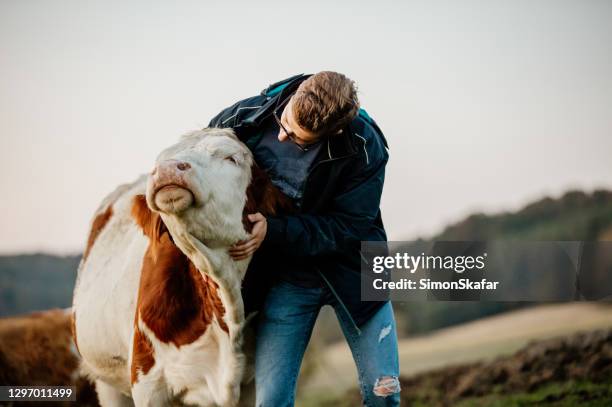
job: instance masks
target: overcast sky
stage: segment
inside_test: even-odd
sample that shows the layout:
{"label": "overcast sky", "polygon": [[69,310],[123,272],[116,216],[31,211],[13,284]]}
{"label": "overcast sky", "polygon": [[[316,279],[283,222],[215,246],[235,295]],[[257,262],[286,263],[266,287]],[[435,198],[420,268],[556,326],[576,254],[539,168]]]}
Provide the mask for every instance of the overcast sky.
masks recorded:
{"label": "overcast sky", "polygon": [[382,209],[390,240],[399,240],[428,235],[474,211],[514,210],[545,195],[557,196],[569,189],[612,188],[612,2],[607,0],[407,1],[236,2],[104,1],[0,0],[0,253],[43,250],[60,253],[78,252],[83,248],[91,215],[106,192],[150,169],[157,154],[184,132],[205,126],[213,115],[236,100],[256,94],[270,83],[297,73],[335,69],[358,82],[362,104],[383,128],[391,146]]}

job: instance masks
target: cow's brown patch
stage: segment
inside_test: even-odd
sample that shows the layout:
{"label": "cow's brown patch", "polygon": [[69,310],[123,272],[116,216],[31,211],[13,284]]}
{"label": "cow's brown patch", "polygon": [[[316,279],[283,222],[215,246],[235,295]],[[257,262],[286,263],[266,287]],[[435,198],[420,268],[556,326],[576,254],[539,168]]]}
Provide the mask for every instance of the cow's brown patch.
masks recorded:
{"label": "cow's brown patch", "polygon": [[138,372],[140,372],[144,375],[146,375],[155,363],[153,346],[150,341],[140,329],[138,328],[137,321],[135,321],[135,327],[133,343],[133,351],[131,367],[131,383],[134,384],[138,379]]}
{"label": "cow's brown patch", "polygon": [[156,253],[155,247],[165,233],[167,233],[167,229],[160,215],[150,210],[148,206],[144,195],[136,195],[134,198],[131,213],[136,222],[142,229],[145,235],[150,238],[150,243],[153,247],[153,253]]}
{"label": "cow's brown patch", "polygon": [[92,247],[100,233],[108,222],[112,216],[113,212],[112,205],[109,205],[105,211],[97,215],[94,220],[90,231],[86,247],[83,256],[83,260],[87,259]]}
{"label": "cow's brown patch", "polygon": [[247,198],[243,212],[243,225],[248,232],[252,229],[252,225],[248,220],[247,215],[259,212],[265,216],[273,216],[279,213],[289,213],[293,211],[293,204],[289,198],[273,185],[265,171],[255,164],[253,164],[251,182],[246,191]]}
{"label": "cow's brown patch", "polygon": [[167,343],[173,342],[177,347],[198,340],[215,318],[222,330],[228,333],[229,330],[223,318],[225,310],[218,294],[218,286],[211,278],[204,276],[173,242],[159,215],[149,209],[143,196],[137,196],[133,203],[132,214],[151,242],[144,256],[137,303],[137,308],[141,319],[160,341]]}
{"label": "cow's brown patch", "polygon": [[78,352],[80,353],[78,346],[76,331],[76,316],[75,311],[72,311],[70,320],[71,326],[70,325],[71,331],[71,333],[73,341]]}

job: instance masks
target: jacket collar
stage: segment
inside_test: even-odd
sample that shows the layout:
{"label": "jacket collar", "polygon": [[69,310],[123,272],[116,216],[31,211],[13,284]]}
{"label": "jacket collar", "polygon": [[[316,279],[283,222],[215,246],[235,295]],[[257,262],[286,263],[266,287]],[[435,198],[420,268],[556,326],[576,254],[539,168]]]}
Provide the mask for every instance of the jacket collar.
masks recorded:
{"label": "jacket collar", "polygon": [[351,135],[347,126],[342,133],[334,135],[327,136],[326,147],[326,160],[330,160],[337,159],[353,155],[357,153],[357,149],[354,143],[354,139]]}

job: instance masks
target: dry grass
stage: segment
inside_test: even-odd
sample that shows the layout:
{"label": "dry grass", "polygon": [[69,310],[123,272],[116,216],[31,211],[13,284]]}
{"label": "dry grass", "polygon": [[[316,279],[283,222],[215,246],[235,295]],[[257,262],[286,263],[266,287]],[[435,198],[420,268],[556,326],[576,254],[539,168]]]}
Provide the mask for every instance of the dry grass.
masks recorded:
{"label": "dry grass", "polygon": [[[444,366],[490,359],[499,356],[512,354],[532,340],[543,339],[570,334],[574,332],[608,327],[612,327],[612,306],[604,304],[583,303],[545,305],[511,312],[440,330],[428,335],[401,340],[399,346],[401,375],[405,376]],[[327,347],[318,358],[317,368],[299,390],[301,394],[324,393],[341,393],[358,383],[354,365],[349,349],[344,342]]]}

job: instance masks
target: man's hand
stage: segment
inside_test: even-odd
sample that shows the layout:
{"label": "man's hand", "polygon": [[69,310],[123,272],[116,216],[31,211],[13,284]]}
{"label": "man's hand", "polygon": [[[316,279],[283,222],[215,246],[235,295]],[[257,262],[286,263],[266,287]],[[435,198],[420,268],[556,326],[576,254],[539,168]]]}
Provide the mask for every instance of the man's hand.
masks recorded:
{"label": "man's hand", "polygon": [[239,242],[230,248],[229,253],[235,261],[242,260],[252,255],[261,245],[267,233],[267,222],[265,217],[260,213],[258,212],[254,214],[250,214],[247,216],[249,221],[254,224],[250,236],[247,240]]}

